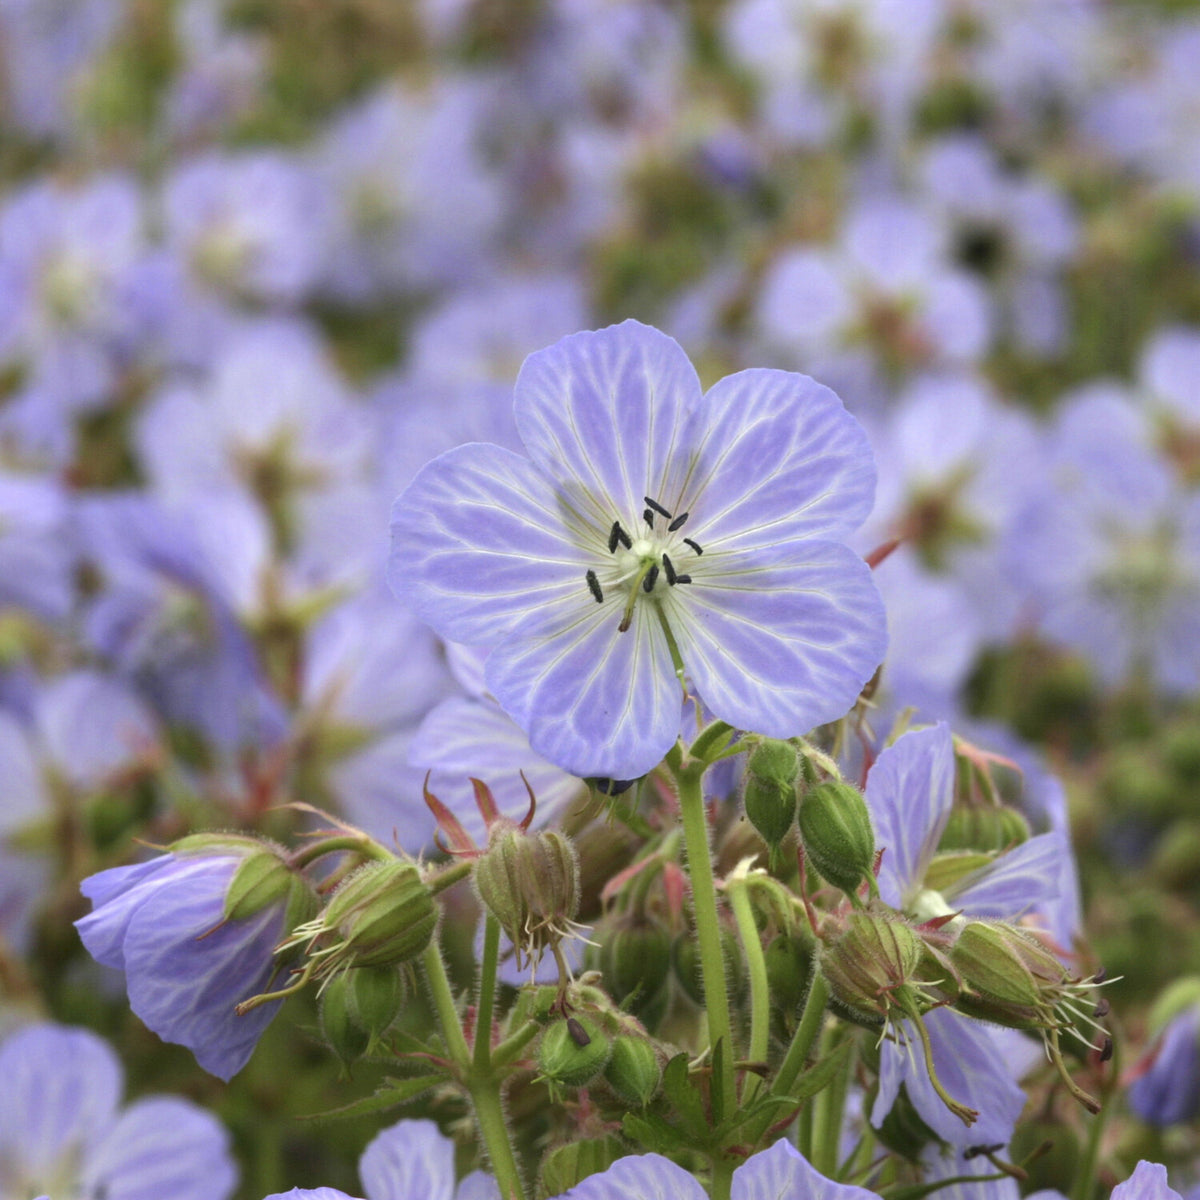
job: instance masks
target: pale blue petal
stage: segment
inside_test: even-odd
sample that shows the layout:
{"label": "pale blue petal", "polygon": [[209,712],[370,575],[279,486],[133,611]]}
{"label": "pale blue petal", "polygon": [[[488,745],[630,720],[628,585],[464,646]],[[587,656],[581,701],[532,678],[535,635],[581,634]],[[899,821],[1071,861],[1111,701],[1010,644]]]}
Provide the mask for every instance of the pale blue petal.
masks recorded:
{"label": "pale blue petal", "polygon": [[[580,604],[592,603],[584,576],[591,561],[569,537],[558,497],[550,481],[529,460],[497,446],[474,442],[443,454],[425,467],[392,506],[389,581],[395,593],[444,638],[469,643],[498,643],[531,608],[568,597],[577,598]],[[595,535],[594,556],[607,555],[608,524]]]}
{"label": "pale blue petal", "polygon": [[337,1189],[323,1187],[314,1189],[308,1189],[294,1188],[285,1193],[272,1193],[263,1200],[358,1200]]}
{"label": "pale blue petal", "polygon": [[230,1137],[216,1117],[188,1101],[173,1097],[157,1097],[138,1101],[127,1108],[84,1165],[82,1193],[102,1195],[108,1200],[227,1200],[236,1187],[238,1174],[230,1153]]}
{"label": "pale blue petal", "polygon": [[116,1055],[105,1041],[89,1031],[39,1023],[16,1031],[0,1047],[0,1078],[5,1082],[0,1092],[0,1159],[19,1164],[27,1177],[55,1177],[57,1166],[90,1149],[112,1126],[123,1087],[123,1073]]}
{"label": "pale blue petal", "polygon": [[753,1156],[734,1171],[732,1183],[732,1200],[778,1200],[802,1197],[806,1200],[878,1200],[877,1194],[860,1187],[836,1182],[822,1175],[784,1138],[768,1149]]}
{"label": "pale blue petal", "polygon": [[947,1180],[964,1176],[990,1176],[991,1178],[943,1184],[934,1194],[941,1200],[1020,1200],[1020,1190],[1016,1180],[1010,1177],[994,1178],[996,1173],[993,1164],[983,1155],[966,1156],[965,1147],[948,1147],[935,1143],[927,1147],[922,1156],[926,1169],[926,1181]]}
{"label": "pale blue petal", "polygon": [[668,612],[688,676],[711,714],[741,729],[780,738],[802,735],[815,726],[844,716],[880,663],[886,647],[885,613],[867,566],[843,544],[813,541],[781,563],[779,554],[725,554],[695,571],[694,584],[674,588],[667,596]]}
{"label": "pale blue petal", "polygon": [[1050,832],[1034,837],[1000,856],[990,864],[967,876],[946,893],[948,903],[970,916],[1014,920],[1029,912],[1041,912],[1051,909],[1060,894],[1060,866],[1062,858],[1072,853],[1069,844],[1060,833]]}
{"label": "pale blue petal", "polygon": [[502,1200],[498,1184],[493,1177],[482,1171],[474,1171],[464,1177],[455,1193],[454,1200]]}
{"label": "pale blue petal", "polygon": [[949,727],[943,722],[935,726],[907,733],[882,752],[870,771],[864,792],[876,834],[876,848],[884,850],[878,878],[882,899],[893,907],[903,908],[921,887],[926,870],[948,819],[953,800],[954,778],[954,751]]}
{"label": "pale blue petal", "polygon": [[723,378],[706,394],[702,405],[703,445],[689,494],[696,496],[689,528],[706,550],[747,550],[768,547],[799,538],[841,539],[856,530],[872,509],[876,470],[866,433],[830,389],[801,374],[755,368]]}
{"label": "pale blue petal", "polygon": [[377,1135],[364,1150],[359,1163],[359,1175],[368,1200],[452,1200],[455,1182],[454,1146],[432,1120],[401,1120]]}
{"label": "pale blue petal", "polygon": [[1181,1200],[1180,1194],[1169,1186],[1166,1167],[1142,1159],[1138,1164],[1132,1176],[1113,1190],[1110,1200]]}
{"label": "pale blue petal", "polygon": [[692,1175],[664,1157],[656,1154],[622,1157],[605,1171],[589,1176],[569,1191],[570,1200],[705,1200],[705,1190]]}
{"label": "pale blue petal", "polygon": [[888,1038],[880,1046],[880,1089],[871,1114],[871,1123],[878,1126],[890,1108],[901,1082],[923,1122],[943,1140],[955,1145],[1007,1144],[1026,1100],[1024,1093],[1010,1074],[1007,1061],[988,1026],[945,1008],[926,1013],[924,1020],[931,1041],[937,1077],[950,1096],[980,1113],[976,1122],[968,1127],[945,1106],[930,1082],[917,1032],[907,1020],[896,1024],[904,1043]]}
{"label": "pale blue petal", "polygon": [[517,639],[494,648],[486,667],[487,685],[503,709],[528,733],[532,748],[555,765],[578,775],[633,780],[657,766],[679,734],[683,695],[664,636],[650,602],[635,603],[631,627],[622,634],[614,606],[590,604],[581,614],[533,640]]}
{"label": "pale blue petal", "polygon": [[633,320],[606,329],[578,333],[528,357],[519,373],[514,394],[514,415],[522,441],[541,470],[573,489],[578,488],[598,506],[587,516],[601,525],[604,538],[614,518],[638,524],[648,495],[675,513],[695,446],[689,416],[702,397],[699,380],[685,352],[671,337]]}

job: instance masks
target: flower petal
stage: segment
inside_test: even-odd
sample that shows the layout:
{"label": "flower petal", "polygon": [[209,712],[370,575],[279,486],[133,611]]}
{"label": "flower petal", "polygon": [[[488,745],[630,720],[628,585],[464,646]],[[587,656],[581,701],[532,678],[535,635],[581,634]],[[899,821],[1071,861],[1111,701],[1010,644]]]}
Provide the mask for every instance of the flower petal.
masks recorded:
{"label": "flower petal", "polygon": [[378,1134],[366,1147],[359,1161],[360,1178],[368,1200],[407,1200],[411,1197],[423,1200],[452,1200],[455,1182],[454,1145],[431,1120],[401,1120]]}
{"label": "flower petal", "polygon": [[173,1200],[225,1200],[236,1189],[238,1174],[230,1154],[230,1135],[213,1115],[186,1100],[173,1097],[155,1097],[133,1103],[120,1116],[106,1138],[84,1165],[82,1194],[104,1196],[111,1200],[158,1200],[169,1195]]}
{"label": "flower petal", "polygon": [[123,1087],[123,1073],[115,1052],[100,1038],[89,1031],[39,1023],[14,1032],[0,1047],[0,1076],[5,1082],[0,1094],[0,1160],[19,1164],[18,1173],[31,1177],[57,1177],[59,1164],[72,1161],[104,1135],[113,1122]]}
{"label": "flower petal", "polygon": [[1180,1194],[1170,1187],[1166,1169],[1163,1165],[1140,1160],[1132,1176],[1113,1190],[1110,1200],[1181,1200]]}
{"label": "flower petal", "polygon": [[858,528],[873,507],[876,473],[867,434],[832,390],[802,374],[755,368],[723,378],[705,396],[700,410],[703,427],[701,456],[687,494],[695,496],[693,516],[697,538],[707,550],[764,548],[797,538],[842,539]]}
{"label": "flower petal", "polygon": [[514,394],[514,414],[521,438],[537,467],[562,483],[579,487],[601,505],[588,515],[602,525],[605,537],[612,519],[639,521],[647,494],[674,512],[695,444],[690,432],[690,413],[702,398],[698,377],[685,352],[673,339],[655,329],[631,320],[605,329],[574,334],[528,357],[519,373]]}
{"label": "flower petal", "polygon": [[949,728],[944,722],[935,726],[907,733],[882,752],[870,771],[864,792],[876,834],[876,848],[884,850],[878,876],[881,897],[890,905],[901,909],[921,886],[928,865],[948,819],[953,799],[954,773],[953,744]]}
{"label": "flower petal", "polygon": [[971,916],[1014,921],[1029,911],[1042,912],[1058,899],[1060,891],[1060,864],[1063,857],[1071,855],[1070,847],[1061,834],[1052,832],[1036,836],[1000,856],[990,864],[967,876],[947,892],[947,902]]}
{"label": "flower petal", "polygon": [[570,1190],[571,1200],[705,1200],[706,1193],[701,1185],[691,1174],[664,1157],[656,1154],[629,1156],[619,1159],[603,1172],[588,1176]]}
{"label": "flower petal", "polygon": [[910,1021],[898,1022],[897,1029],[905,1044],[886,1038],[880,1046],[880,1088],[870,1119],[877,1127],[889,1110],[902,1082],[922,1121],[942,1139],[954,1145],[1007,1144],[1026,1100],[1024,1093],[1010,1075],[1006,1058],[995,1043],[990,1027],[945,1008],[929,1012],[923,1019],[929,1034],[937,1076],[949,1095],[980,1113],[975,1123],[968,1127],[948,1109],[933,1088],[923,1058],[920,1040]]}
{"label": "flower petal", "polygon": [[515,638],[494,648],[486,667],[487,685],[503,709],[527,732],[532,748],[549,761],[579,776],[633,780],[656,767],[679,734],[683,695],[671,661],[669,650],[651,603],[635,603],[631,627],[622,634],[613,607],[592,605],[531,639]]}
{"label": "flower petal", "polygon": [[802,1197],[806,1200],[878,1200],[877,1194],[860,1187],[836,1182],[821,1174],[785,1139],[780,1139],[770,1148],[754,1155],[733,1172],[733,1192],[738,1200],[777,1200],[781,1197]]}
{"label": "flower petal", "polygon": [[741,729],[781,738],[801,735],[817,725],[844,716],[883,658],[886,642],[885,612],[866,565],[843,544],[813,541],[783,562],[772,563],[763,553],[724,555],[686,588],[672,589],[668,615],[689,677],[711,713]]}
{"label": "flower petal", "polygon": [[[550,481],[528,460],[498,446],[473,442],[443,454],[423,468],[393,506],[389,580],[395,593],[442,636],[469,644],[498,642],[534,606],[570,595],[588,601],[585,555],[568,537],[560,502]],[[607,527],[596,535],[598,552],[603,553]]]}

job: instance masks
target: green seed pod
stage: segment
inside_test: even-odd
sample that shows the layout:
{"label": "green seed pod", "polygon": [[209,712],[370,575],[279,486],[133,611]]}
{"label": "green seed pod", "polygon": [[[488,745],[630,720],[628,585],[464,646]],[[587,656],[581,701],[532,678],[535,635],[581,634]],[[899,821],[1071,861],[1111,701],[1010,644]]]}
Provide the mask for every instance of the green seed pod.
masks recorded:
{"label": "green seed pod", "polygon": [[853,1013],[862,1017],[869,1023],[888,1016],[890,993],[914,980],[923,952],[922,943],[912,929],[900,919],[879,913],[862,911],[848,914],[845,930],[822,948],[820,965],[833,997]]}
{"label": "green seed pod", "polygon": [[364,1054],[371,1040],[369,1033],[360,1026],[354,1017],[348,994],[350,987],[348,976],[353,972],[346,971],[330,981],[321,994],[319,1009],[320,1028],[323,1036],[342,1063],[348,1066]]}
{"label": "green seed pod", "polygon": [[800,772],[799,754],[793,746],[784,741],[764,740],[755,747],[747,762],[743,798],[747,818],[774,855],[794,824],[797,807],[796,782]]}
{"label": "green seed pod", "polygon": [[622,917],[601,935],[600,947],[595,959],[597,967],[602,973],[606,990],[617,1004],[638,1016],[654,1006],[666,984],[670,969],[671,938],[662,925],[649,919]]}
{"label": "green seed pod", "polygon": [[543,950],[566,935],[579,908],[579,869],[576,851],[568,838],[554,830],[528,834],[514,822],[501,820],[492,825],[488,849],[476,862],[473,877],[481,901],[497,919],[517,949],[518,957],[538,958]]}
{"label": "green seed pod", "polygon": [[621,1099],[634,1106],[643,1107],[654,1097],[660,1085],[662,1073],[657,1054],[652,1044],[643,1038],[626,1035],[619,1035],[613,1039],[611,1056],[604,1071],[605,1079]]}
{"label": "green seed pod", "polygon": [[618,1159],[628,1153],[627,1147],[614,1135],[601,1138],[578,1139],[552,1149],[544,1156],[540,1171],[540,1194],[550,1197],[563,1196],[589,1176],[604,1171]]}
{"label": "green seed pod", "polygon": [[855,893],[865,879],[874,890],[875,837],[865,799],[857,789],[844,782],[829,780],[806,791],[800,806],[799,823],[806,858],[825,880],[847,893]]}
{"label": "green seed pod", "polygon": [[595,1023],[586,1018],[571,1017],[550,1025],[543,1034],[538,1052],[538,1066],[541,1075],[552,1082],[568,1087],[582,1087],[594,1080],[604,1069],[611,1054],[612,1044]]}
{"label": "green seed pod", "polygon": [[802,937],[780,934],[765,947],[764,954],[772,1006],[787,1016],[792,1016],[797,1012],[806,994],[811,976],[812,950]]}
{"label": "green seed pod", "polygon": [[958,803],[953,806],[938,846],[939,851],[957,851],[998,852],[1023,843],[1029,839],[1031,832],[1028,822],[1020,812],[1006,805],[973,805]]}
{"label": "green seed pod", "polygon": [[379,966],[409,961],[420,955],[429,944],[438,919],[438,910],[433,896],[414,865],[400,860],[367,864],[348,877],[336,890],[321,916],[321,922],[326,930],[336,930],[342,940],[343,951],[339,958],[354,967]]}
{"label": "green seed pod", "polygon": [[[671,959],[675,977],[685,994],[700,1008],[705,1006],[700,958],[699,943],[694,933],[685,933],[676,938],[672,945]],[[722,927],[721,934],[722,949],[726,964],[727,981],[734,996],[740,992],[743,981],[741,970],[742,957],[740,945],[734,933]]]}

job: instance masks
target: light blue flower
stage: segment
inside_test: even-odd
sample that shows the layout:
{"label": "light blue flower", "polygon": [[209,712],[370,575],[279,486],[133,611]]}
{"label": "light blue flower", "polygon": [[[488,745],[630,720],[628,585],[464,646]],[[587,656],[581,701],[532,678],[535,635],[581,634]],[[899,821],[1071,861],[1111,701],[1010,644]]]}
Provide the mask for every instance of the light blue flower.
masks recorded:
{"label": "light blue flower", "polygon": [[182,1098],[167,1096],[146,1097],[120,1109],[123,1078],[118,1058],[103,1040],[86,1030],[39,1023],[14,1032],[0,1047],[0,1077],[6,1082],[0,1097],[0,1196],[48,1195],[58,1200],[70,1196],[107,1196],[119,1200],[225,1200],[234,1191],[237,1175],[229,1150],[229,1137],[215,1117]]}
{"label": "light blue flower", "polygon": [[737,727],[783,738],[844,715],[882,658],[886,639],[882,605],[865,565],[843,542],[871,508],[875,472],[864,433],[829,390],[803,376],[764,369],[739,372],[702,394],[696,373],[677,343],[655,330],[631,321],[600,331],[573,335],[527,359],[516,382],[515,418],[528,458],[489,444],[462,445],[427,465],[393,507],[392,588],[448,640],[493,647],[486,669],[486,686],[543,757],[578,775],[633,779],[655,767],[679,734],[683,694],[674,658],[711,713]]}

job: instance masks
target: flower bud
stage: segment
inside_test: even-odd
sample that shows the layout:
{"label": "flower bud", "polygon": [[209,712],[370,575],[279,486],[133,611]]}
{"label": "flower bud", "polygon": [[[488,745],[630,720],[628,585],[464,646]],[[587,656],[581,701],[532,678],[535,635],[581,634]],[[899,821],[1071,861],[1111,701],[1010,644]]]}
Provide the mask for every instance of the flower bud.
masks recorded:
{"label": "flower bud", "polygon": [[746,780],[742,798],[746,808],[746,817],[775,856],[796,820],[796,781],[800,773],[800,756],[790,743],[764,739],[755,747],[746,763]]}
{"label": "flower bud", "polygon": [[617,919],[609,928],[599,933],[599,949],[595,956],[595,964],[602,974],[607,992],[618,1005],[640,1016],[655,1005],[666,984],[670,968],[671,939],[667,929],[651,919],[626,916]]}
{"label": "flower bud", "polygon": [[1023,843],[1029,839],[1031,831],[1027,820],[1020,812],[1006,805],[981,805],[957,803],[953,806],[938,846],[939,851],[999,852]]}
{"label": "flower bud", "polygon": [[634,1106],[643,1107],[655,1096],[661,1082],[662,1072],[657,1053],[651,1043],[644,1038],[622,1034],[613,1038],[611,1055],[604,1071],[605,1079],[621,1099]]}
{"label": "flower bud", "polygon": [[331,979],[322,991],[320,1013],[322,1032],[341,1060],[348,1064],[369,1050],[374,1042],[389,1028],[398,1016],[405,1000],[406,990],[403,973],[395,966],[349,968]]}
{"label": "flower bud", "polygon": [[543,1034],[537,1058],[540,1075],[553,1083],[568,1087],[584,1087],[604,1070],[612,1051],[612,1043],[589,1018],[570,1017],[550,1025]]}
{"label": "flower bud", "polygon": [[806,857],[825,880],[852,896],[865,879],[874,891],[875,838],[865,799],[857,789],[841,781],[829,780],[814,787],[805,793],[800,805],[799,824]]}
{"label": "flower bud", "polygon": [[528,834],[515,823],[501,819],[491,828],[488,848],[476,862],[473,879],[481,900],[496,918],[517,949],[518,963],[523,957],[536,962],[545,948],[567,935],[579,905],[579,867],[574,847],[568,838],[554,830]]}
{"label": "flower bud", "polygon": [[[690,1000],[702,1009],[705,1005],[698,938],[692,933],[685,933],[676,938],[672,945],[671,958],[675,977]],[[731,992],[736,995],[741,991],[744,981],[741,971],[743,959],[740,945],[735,934],[723,926],[720,935],[723,955],[727,966],[727,979]]]}
{"label": "flower bud", "polygon": [[779,934],[765,947],[764,956],[772,1006],[789,1018],[796,1014],[807,992],[811,973],[812,949],[802,936]]}
{"label": "flower bud", "polygon": [[923,954],[923,947],[916,933],[900,919],[872,911],[850,912],[844,930],[821,950],[820,966],[833,997],[853,1018],[875,1026],[889,1014],[892,994],[912,981]]}
{"label": "flower bud", "polygon": [[398,860],[368,863],[348,877],[335,892],[318,920],[323,931],[335,931],[340,937],[338,956],[339,963],[354,967],[380,966],[413,960],[429,945],[438,917],[438,910],[432,893],[413,864]]}

